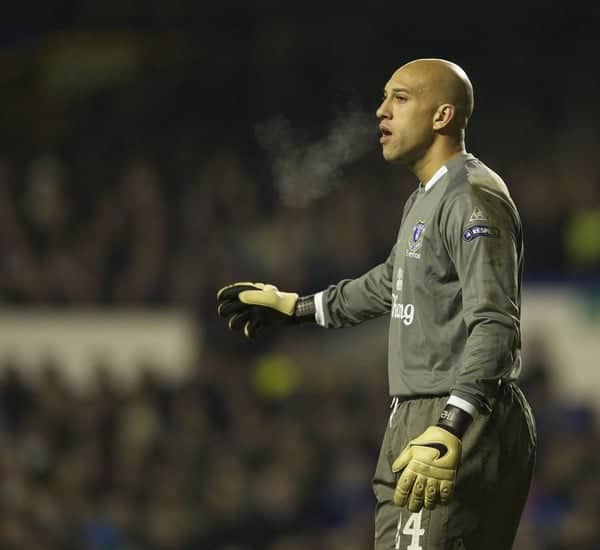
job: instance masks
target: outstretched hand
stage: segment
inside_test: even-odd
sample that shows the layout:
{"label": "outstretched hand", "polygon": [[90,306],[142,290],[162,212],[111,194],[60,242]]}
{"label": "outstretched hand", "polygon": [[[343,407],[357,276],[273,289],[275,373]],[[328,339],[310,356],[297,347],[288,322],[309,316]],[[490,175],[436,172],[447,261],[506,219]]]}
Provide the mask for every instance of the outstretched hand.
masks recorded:
{"label": "outstretched hand", "polygon": [[218,304],[217,311],[219,315],[227,320],[229,329],[236,331],[242,331],[247,338],[252,339],[260,329],[269,326],[295,323],[294,314],[299,295],[295,293],[280,292],[274,285],[261,283],[239,282],[221,288],[216,295]]}

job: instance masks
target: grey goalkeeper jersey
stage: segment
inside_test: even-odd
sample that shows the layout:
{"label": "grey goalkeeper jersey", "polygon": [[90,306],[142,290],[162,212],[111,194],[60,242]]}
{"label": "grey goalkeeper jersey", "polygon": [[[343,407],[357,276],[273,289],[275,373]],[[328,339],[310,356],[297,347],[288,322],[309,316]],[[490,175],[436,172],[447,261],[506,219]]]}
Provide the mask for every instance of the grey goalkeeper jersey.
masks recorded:
{"label": "grey goalkeeper jersey", "polygon": [[327,327],[351,326],[384,314],[390,313],[388,367],[390,394],[396,396],[424,396],[452,394],[469,401],[480,410],[487,410],[501,380],[514,381],[520,373],[520,299],[523,262],[522,228],[518,213],[505,184],[499,176],[471,154],[458,154],[442,167],[426,186],[420,185],[409,198],[405,206],[396,243],[386,261],[356,279],[342,280],[316,296],[317,322]]}

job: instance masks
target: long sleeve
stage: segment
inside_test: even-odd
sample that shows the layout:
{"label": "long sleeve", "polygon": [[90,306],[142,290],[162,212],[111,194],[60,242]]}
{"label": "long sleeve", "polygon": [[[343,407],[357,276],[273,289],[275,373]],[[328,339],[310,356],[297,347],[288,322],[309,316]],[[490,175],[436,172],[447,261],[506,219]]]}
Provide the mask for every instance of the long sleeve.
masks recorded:
{"label": "long sleeve", "polygon": [[453,199],[442,214],[442,232],[450,256],[455,266],[462,292],[463,319],[466,327],[467,339],[452,392],[481,408],[489,408],[488,398],[493,396],[501,379],[507,380],[515,378],[520,368],[520,292],[522,273],[522,233],[517,212],[509,197],[498,195],[481,187],[474,186],[467,192],[462,193]]}
{"label": "long sleeve", "polygon": [[[316,295],[317,322],[325,327],[334,328],[353,326],[367,320],[375,318],[390,312],[392,305],[392,290],[396,250],[398,243],[396,243],[392,249],[386,261],[373,268],[363,275],[355,279],[345,279],[321,292]],[[415,190],[409,197],[404,206],[401,221],[401,227],[415,202],[419,190]]]}
{"label": "long sleeve", "polygon": [[343,280],[329,287],[317,296],[317,319],[321,318],[323,326],[334,328],[352,326],[387,313],[390,311],[392,300],[392,287],[395,246],[386,261],[370,270],[359,278]]}

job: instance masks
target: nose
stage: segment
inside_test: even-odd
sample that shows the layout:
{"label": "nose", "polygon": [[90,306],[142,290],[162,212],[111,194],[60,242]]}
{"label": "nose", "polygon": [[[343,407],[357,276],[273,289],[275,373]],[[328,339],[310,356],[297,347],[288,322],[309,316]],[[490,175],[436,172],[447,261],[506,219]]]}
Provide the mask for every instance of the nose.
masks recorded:
{"label": "nose", "polygon": [[380,105],[376,111],[376,115],[377,119],[390,118],[389,99],[390,98],[385,98]]}

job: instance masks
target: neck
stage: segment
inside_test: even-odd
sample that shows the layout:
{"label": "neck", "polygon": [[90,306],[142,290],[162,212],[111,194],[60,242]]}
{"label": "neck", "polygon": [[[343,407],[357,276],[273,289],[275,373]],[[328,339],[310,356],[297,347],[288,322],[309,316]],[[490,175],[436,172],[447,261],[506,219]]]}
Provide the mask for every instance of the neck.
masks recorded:
{"label": "neck", "polygon": [[443,139],[439,136],[427,150],[425,154],[417,160],[409,168],[422,184],[426,182],[445,164],[452,158],[457,155],[466,152],[465,144],[463,139],[451,140]]}

